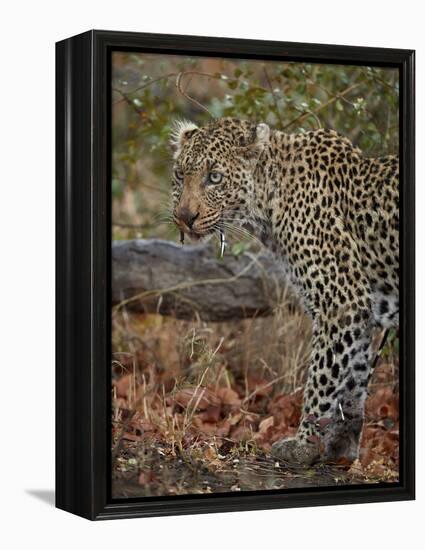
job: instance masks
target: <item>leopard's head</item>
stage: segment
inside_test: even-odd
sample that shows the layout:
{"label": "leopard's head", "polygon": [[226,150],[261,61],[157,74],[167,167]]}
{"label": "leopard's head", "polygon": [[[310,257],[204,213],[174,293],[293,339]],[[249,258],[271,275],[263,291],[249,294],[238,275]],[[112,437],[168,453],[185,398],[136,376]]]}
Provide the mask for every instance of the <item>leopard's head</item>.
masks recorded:
{"label": "leopard's head", "polygon": [[246,121],[229,118],[222,118],[200,128],[189,122],[176,123],[171,140],[174,152],[173,188],[173,219],[181,231],[196,239],[219,230],[231,219],[235,212],[250,212],[254,205],[254,172],[261,154],[269,142],[270,130],[266,124],[253,124]]}

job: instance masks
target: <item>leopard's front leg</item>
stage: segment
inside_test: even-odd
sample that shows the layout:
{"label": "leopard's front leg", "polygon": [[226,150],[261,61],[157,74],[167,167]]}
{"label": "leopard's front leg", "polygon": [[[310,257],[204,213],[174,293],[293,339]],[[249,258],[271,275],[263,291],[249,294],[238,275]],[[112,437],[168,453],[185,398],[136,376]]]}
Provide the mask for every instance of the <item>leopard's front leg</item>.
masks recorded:
{"label": "leopard's front leg", "polygon": [[313,336],[311,360],[305,389],[302,419],[296,437],[279,441],[272,447],[272,456],[291,462],[310,464],[318,459],[334,460],[344,457],[351,461],[358,457],[360,435],[362,428],[367,387],[371,366],[371,333],[372,329],[370,309],[353,305],[342,313],[326,319],[316,319]]}

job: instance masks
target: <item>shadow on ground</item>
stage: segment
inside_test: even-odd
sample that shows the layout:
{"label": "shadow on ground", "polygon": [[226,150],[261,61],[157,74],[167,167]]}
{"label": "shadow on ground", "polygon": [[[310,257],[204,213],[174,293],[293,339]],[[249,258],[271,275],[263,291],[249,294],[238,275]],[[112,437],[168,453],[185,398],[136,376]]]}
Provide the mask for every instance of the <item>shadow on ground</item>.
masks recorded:
{"label": "shadow on ground", "polygon": [[51,506],[55,506],[55,491],[52,489],[28,489],[24,492],[29,495]]}

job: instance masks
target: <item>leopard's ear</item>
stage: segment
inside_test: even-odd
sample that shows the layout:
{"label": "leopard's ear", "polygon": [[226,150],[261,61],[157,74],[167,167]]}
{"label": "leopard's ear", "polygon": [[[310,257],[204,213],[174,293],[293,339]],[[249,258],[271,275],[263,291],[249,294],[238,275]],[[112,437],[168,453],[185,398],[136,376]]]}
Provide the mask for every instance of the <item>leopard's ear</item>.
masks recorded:
{"label": "leopard's ear", "polygon": [[270,137],[270,130],[269,126],[265,123],[261,123],[256,126],[255,133],[255,142],[254,142],[258,147],[258,145],[262,146],[266,145],[269,141]]}
{"label": "leopard's ear", "polygon": [[174,158],[178,157],[185,142],[198,130],[198,126],[191,122],[186,120],[176,120],[173,124],[172,130],[170,136],[170,143],[173,153]]}
{"label": "leopard's ear", "polygon": [[253,128],[253,137],[252,141],[248,145],[238,148],[238,153],[246,159],[256,161],[258,159],[262,152],[269,142],[270,138],[270,129],[268,125],[264,123],[260,123]]}

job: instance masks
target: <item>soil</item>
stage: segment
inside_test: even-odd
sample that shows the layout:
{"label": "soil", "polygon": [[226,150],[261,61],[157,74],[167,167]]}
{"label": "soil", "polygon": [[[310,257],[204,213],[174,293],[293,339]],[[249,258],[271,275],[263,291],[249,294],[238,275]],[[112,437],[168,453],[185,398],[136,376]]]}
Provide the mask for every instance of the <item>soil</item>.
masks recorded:
{"label": "soil", "polygon": [[228,492],[276,490],[315,487],[325,487],[382,483],[394,483],[398,481],[398,472],[377,464],[364,468],[358,460],[352,465],[319,463],[308,468],[291,465],[276,461],[259,450],[256,455],[249,451],[232,450],[226,455],[220,453],[225,452],[222,446],[217,454],[212,447],[200,448],[198,459],[183,452],[175,451],[154,441],[146,442],[123,441],[114,465],[112,491],[114,498],[130,498],[190,494],[202,494]]}

